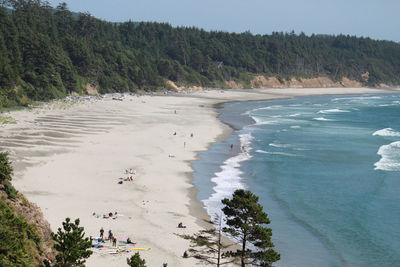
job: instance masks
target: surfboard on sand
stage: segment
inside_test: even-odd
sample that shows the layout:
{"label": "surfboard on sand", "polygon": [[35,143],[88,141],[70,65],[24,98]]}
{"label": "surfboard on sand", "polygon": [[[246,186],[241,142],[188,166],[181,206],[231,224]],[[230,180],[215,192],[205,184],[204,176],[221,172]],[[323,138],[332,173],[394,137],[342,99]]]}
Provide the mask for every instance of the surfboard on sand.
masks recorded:
{"label": "surfboard on sand", "polygon": [[140,250],[147,251],[152,249],[150,248],[131,248],[131,250]]}
{"label": "surfboard on sand", "polygon": [[134,245],[137,243],[128,243],[125,241],[119,241],[119,244],[126,245],[136,246]]}

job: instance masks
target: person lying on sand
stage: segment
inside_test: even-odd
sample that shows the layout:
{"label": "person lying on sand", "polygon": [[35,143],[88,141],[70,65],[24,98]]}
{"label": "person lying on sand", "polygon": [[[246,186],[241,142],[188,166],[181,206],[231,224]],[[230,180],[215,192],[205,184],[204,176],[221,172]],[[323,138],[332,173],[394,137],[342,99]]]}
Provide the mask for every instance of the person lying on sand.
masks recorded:
{"label": "person lying on sand", "polygon": [[185,227],[181,221],[178,225],[178,228],[186,228],[186,225]]}
{"label": "person lying on sand", "polygon": [[133,181],[133,180],[132,176],[125,178],[124,181]]}

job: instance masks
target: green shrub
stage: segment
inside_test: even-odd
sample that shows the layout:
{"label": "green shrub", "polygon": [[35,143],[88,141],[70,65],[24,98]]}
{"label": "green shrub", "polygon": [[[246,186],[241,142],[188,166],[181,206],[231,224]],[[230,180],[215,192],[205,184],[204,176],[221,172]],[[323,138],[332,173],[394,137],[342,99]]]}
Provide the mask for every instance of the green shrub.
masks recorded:
{"label": "green shrub", "polygon": [[38,266],[41,251],[40,246],[40,239],[34,227],[28,224],[23,217],[15,215],[12,207],[0,198],[0,266]]}
{"label": "green shrub", "polygon": [[141,259],[140,255],[137,251],[135,254],[136,255],[131,256],[131,258],[127,258],[127,264],[132,267],[146,267],[145,260],[143,259]]}
{"label": "green shrub", "polygon": [[11,183],[7,181],[7,182],[4,183],[4,189],[10,199],[16,199],[18,195],[18,191],[15,188]]}
{"label": "green shrub", "polygon": [[9,161],[7,152],[1,152],[0,155],[0,183],[4,183],[5,181],[9,181],[13,178],[11,176],[13,172],[13,170]]}

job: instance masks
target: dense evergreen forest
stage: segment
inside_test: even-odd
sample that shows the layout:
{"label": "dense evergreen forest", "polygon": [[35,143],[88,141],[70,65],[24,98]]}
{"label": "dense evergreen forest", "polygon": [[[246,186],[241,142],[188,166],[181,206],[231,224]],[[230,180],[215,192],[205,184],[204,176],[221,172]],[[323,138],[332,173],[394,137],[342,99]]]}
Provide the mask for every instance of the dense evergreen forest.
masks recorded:
{"label": "dense evergreen forest", "polygon": [[[31,100],[46,100],[64,96],[75,92],[79,94],[85,93],[87,82],[97,87],[100,93],[111,92],[130,92],[140,90],[155,90],[167,87],[166,80],[170,80],[180,85],[200,85],[206,87],[220,87],[225,85],[224,81],[233,80],[247,83],[255,73],[269,77],[277,77],[280,81],[291,78],[328,77],[335,81],[339,81],[344,77],[360,81],[368,87],[381,83],[400,85],[400,44],[388,41],[379,41],[351,36],[311,35],[288,33],[273,33],[269,35],[254,35],[248,32],[242,33],[210,32],[195,28],[183,27],[174,28],[164,23],[139,23],[135,22],[113,23],[100,20],[87,13],[76,14],[69,11],[65,3],[53,8],[47,2],[39,0],[2,0],[0,10],[0,108],[15,105],[26,105]],[[369,71],[369,79],[363,79],[360,75]]]}

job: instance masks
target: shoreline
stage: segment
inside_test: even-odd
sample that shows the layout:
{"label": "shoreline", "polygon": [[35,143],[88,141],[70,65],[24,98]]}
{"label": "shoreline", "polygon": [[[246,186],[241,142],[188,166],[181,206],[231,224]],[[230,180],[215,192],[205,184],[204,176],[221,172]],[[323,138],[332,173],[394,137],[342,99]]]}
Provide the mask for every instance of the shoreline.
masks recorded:
{"label": "shoreline", "polygon": [[[183,233],[191,234],[208,225],[204,220],[209,218],[202,202],[197,200],[197,189],[193,183],[193,170],[191,162],[197,159],[200,151],[208,150],[212,143],[227,139],[232,131],[231,126],[222,123],[218,118],[217,106],[227,102],[267,100],[304,95],[392,93],[400,93],[395,89],[341,88],[335,89],[288,89],[217,90],[198,91],[183,95],[129,97],[123,101],[102,100],[88,105],[84,103],[68,108],[66,114],[59,110],[51,110],[41,115],[51,121],[53,117],[60,118],[56,126],[77,135],[63,140],[46,136],[48,144],[32,144],[33,148],[43,149],[46,145],[56,150],[60,153],[51,153],[38,160],[31,155],[26,157],[29,166],[25,169],[17,165],[14,183],[19,191],[26,194],[29,200],[36,202],[43,211],[54,231],[59,227],[67,214],[81,214],[81,222],[88,235],[95,235],[101,224],[109,224],[105,228],[111,227],[124,234],[131,234],[126,229],[130,229],[135,239],[143,245],[153,246],[150,253],[140,253],[150,266],[161,266],[164,260],[174,266],[186,266],[199,263],[194,258],[184,259],[180,256],[188,247],[187,241],[175,236],[177,222],[181,220],[189,226]],[[22,111],[17,117],[18,125],[5,126],[5,133],[16,133],[17,127],[27,128],[34,134],[38,131],[49,131],[48,126],[41,128],[45,122],[34,123],[38,115],[28,111]],[[113,221],[93,218],[88,212],[92,207],[101,206],[111,207],[110,202],[127,214]],[[131,253],[123,256],[103,255],[95,255],[87,262],[87,266],[105,266],[111,264],[126,264],[126,259]],[[121,175],[122,171],[131,167],[136,169],[138,174],[133,183],[128,184],[126,188],[109,183],[112,176]],[[97,157],[100,151],[116,152],[121,161],[115,161],[114,157],[108,155],[106,159],[98,158],[99,163],[90,161],[88,156]],[[60,171],[69,172],[68,167],[76,167],[75,164],[86,173],[72,173],[79,178],[75,179]],[[109,122],[114,117],[104,112],[104,108],[110,113],[114,112],[121,116],[119,126]],[[63,153],[64,148],[60,141],[77,145],[77,149]],[[184,121],[197,130],[193,139],[188,138],[189,132]],[[103,201],[103,190],[119,195]],[[89,192],[69,183],[83,183],[83,187],[90,188]],[[189,146],[186,150],[178,149],[183,140]],[[70,198],[74,205],[65,205],[63,197]],[[171,136],[174,129],[178,129],[178,141]],[[61,119],[71,112],[75,120]],[[168,176],[169,181],[160,181],[157,175]],[[133,204],[135,208],[130,217],[124,210],[130,211]],[[131,146],[137,148],[131,153],[124,150]],[[92,129],[85,129],[85,120],[91,124]],[[174,118],[173,109],[178,110],[179,119]],[[164,157],[173,151],[176,158]],[[60,206],[64,206],[66,212],[60,214]],[[147,199],[145,204],[140,203],[140,198]],[[22,119],[23,114],[30,114],[27,119]],[[99,134],[93,133],[99,129],[105,132]],[[85,154],[82,158],[76,160],[80,153]],[[74,138],[78,139],[78,144],[71,142]],[[169,133],[162,136],[160,130]],[[140,134],[149,134],[148,139]],[[157,172],[153,172],[152,168],[159,168]],[[164,138],[159,144],[157,138]],[[41,178],[49,173],[51,177]],[[182,117],[179,110],[186,113]],[[103,207],[101,213],[108,212]],[[100,206],[92,197],[99,200]],[[82,116],[80,108],[86,113]],[[99,117],[96,112],[103,111]],[[131,127],[123,123],[132,123]],[[19,111],[10,113],[14,116]],[[155,148],[148,147],[155,143]],[[166,192],[169,187],[173,192]],[[130,135],[137,136],[138,141]],[[177,245],[171,249],[170,244]],[[133,197],[132,192],[139,195]],[[140,141],[148,143],[142,145]],[[125,217],[136,218],[131,220]]]}

